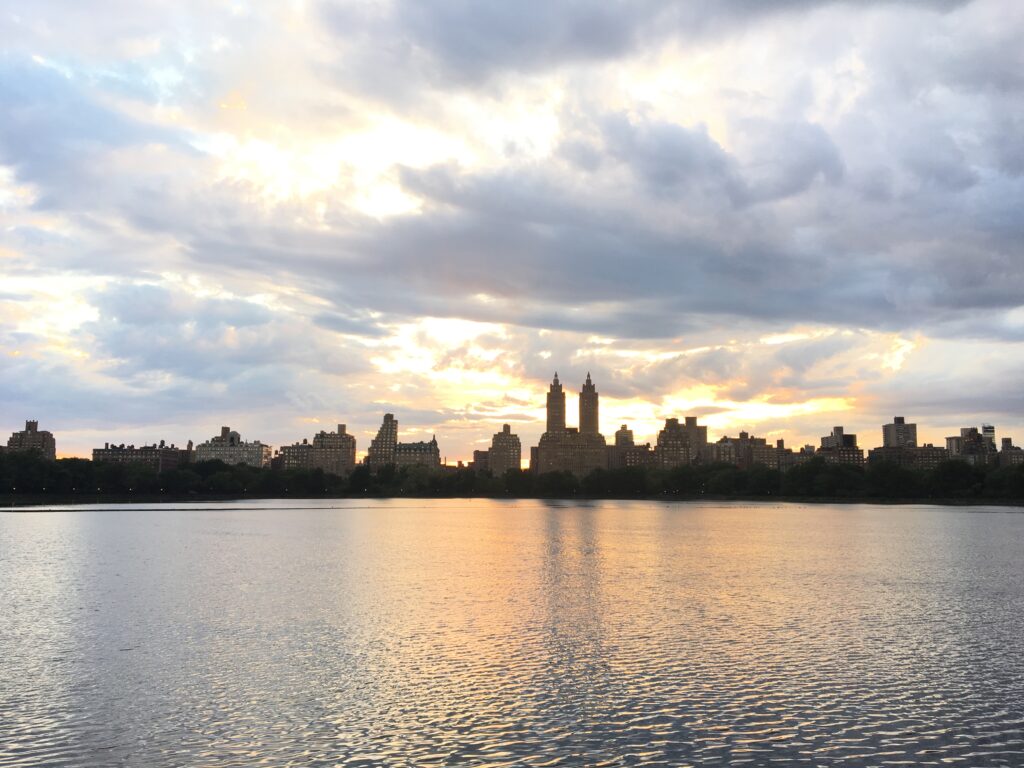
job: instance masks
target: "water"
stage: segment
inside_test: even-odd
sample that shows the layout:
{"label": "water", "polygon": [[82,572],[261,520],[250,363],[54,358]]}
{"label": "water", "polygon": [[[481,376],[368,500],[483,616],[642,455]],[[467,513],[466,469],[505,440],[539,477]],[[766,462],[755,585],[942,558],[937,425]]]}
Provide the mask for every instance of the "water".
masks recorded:
{"label": "water", "polygon": [[0,765],[91,766],[331,766],[780,765],[1024,765],[1024,513],[1007,509],[743,504],[573,503],[397,500],[383,501],[280,502],[0,514]]}

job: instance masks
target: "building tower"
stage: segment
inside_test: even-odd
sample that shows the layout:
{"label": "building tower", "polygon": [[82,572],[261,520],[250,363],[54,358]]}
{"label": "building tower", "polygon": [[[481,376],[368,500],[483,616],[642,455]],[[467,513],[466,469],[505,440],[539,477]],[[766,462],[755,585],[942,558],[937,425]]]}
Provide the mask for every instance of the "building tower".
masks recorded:
{"label": "building tower", "polygon": [[599,434],[599,396],[595,386],[592,382],[590,373],[588,372],[585,383],[581,390],[579,398],[579,430],[581,434]]}
{"label": "building tower", "polygon": [[550,433],[563,432],[566,428],[565,399],[565,394],[559,380],[557,372],[556,371],[554,378],[547,395],[547,424],[546,431]]}
{"label": "building tower", "polygon": [[384,417],[382,424],[376,436],[371,442],[368,450],[366,463],[376,469],[395,463],[398,432],[398,423],[393,414],[387,413]]}

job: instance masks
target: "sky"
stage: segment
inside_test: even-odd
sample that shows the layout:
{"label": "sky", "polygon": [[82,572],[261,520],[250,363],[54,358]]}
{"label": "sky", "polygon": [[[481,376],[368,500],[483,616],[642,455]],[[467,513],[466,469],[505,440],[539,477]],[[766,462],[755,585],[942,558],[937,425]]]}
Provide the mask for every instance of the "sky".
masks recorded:
{"label": "sky", "polygon": [[529,447],[543,430],[544,394],[555,370],[567,388],[571,425],[579,389],[589,370],[601,394],[601,429],[609,437],[622,422],[651,442],[665,417],[697,415],[713,439],[742,430],[801,446],[843,424],[866,448],[881,444],[881,425],[903,414],[929,443],[984,421],[1024,443],[1024,5],[1016,0],[825,1],[821,0],[430,0],[150,0],[33,0],[0,9],[0,429],[15,430],[31,417],[56,434],[59,455],[84,455],[105,442],[201,441],[227,426],[277,447],[346,422],[363,454],[385,411],[397,415],[402,440],[437,439],[447,460],[467,459],[507,422]]}

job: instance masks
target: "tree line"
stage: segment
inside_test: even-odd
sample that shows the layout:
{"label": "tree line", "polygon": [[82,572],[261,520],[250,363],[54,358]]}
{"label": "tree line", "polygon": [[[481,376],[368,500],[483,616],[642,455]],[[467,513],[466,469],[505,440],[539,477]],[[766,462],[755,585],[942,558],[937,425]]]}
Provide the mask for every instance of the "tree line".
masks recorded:
{"label": "tree line", "polygon": [[787,498],[903,500],[981,500],[1024,501],[1024,466],[982,468],[959,461],[946,461],[930,471],[916,471],[887,463],[869,464],[866,468],[829,464],[819,457],[782,473],[759,464],[745,470],[728,464],[686,465],[668,469],[639,467],[610,470],[596,470],[581,479],[565,471],[541,474],[512,470],[499,477],[465,468],[433,472],[424,467],[387,467],[375,472],[361,464],[346,478],[319,469],[276,471],[214,461],[200,462],[162,473],[142,464],[109,464],[80,459],[49,461],[29,452],[0,454],[0,496],[12,500],[40,497],[65,500],[156,498],[385,497],[632,498]]}

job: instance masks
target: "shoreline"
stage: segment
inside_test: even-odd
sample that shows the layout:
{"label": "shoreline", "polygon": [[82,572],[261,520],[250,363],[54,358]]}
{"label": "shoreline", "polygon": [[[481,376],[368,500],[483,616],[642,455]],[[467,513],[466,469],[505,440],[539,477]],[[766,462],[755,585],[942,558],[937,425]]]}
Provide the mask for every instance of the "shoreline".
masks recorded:
{"label": "shoreline", "polygon": [[135,505],[219,503],[242,501],[333,501],[337,500],[386,501],[401,499],[427,500],[564,501],[592,502],[597,501],[650,501],[672,503],[719,502],[853,505],[971,507],[975,506],[1024,507],[1020,500],[1001,498],[971,497],[936,498],[825,497],[719,495],[684,495],[590,496],[582,494],[555,496],[417,495],[350,495],[340,496],[204,494],[192,495],[139,494],[131,495],[54,496],[50,495],[0,496],[0,512],[49,506],[90,506],[102,504]]}

